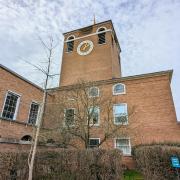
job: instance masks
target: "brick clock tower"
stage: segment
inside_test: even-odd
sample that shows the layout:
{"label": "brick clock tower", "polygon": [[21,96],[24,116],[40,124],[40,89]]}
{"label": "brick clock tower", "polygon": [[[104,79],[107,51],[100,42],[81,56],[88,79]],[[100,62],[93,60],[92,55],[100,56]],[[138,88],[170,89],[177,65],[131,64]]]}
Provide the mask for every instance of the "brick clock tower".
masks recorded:
{"label": "brick clock tower", "polygon": [[62,61],[60,82],[60,86],[65,86],[74,84],[78,82],[79,80],[90,81],[106,80],[116,78],[121,78],[120,47],[113,27],[112,20],[107,21],[103,22],[79,29],[65,33],[64,34],[64,45]]}

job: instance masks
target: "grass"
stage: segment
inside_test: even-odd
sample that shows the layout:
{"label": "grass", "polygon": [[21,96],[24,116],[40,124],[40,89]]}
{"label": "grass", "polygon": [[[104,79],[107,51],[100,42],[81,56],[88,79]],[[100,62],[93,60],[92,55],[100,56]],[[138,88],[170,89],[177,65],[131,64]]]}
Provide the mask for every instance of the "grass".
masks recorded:
{"label": "grass", "polygon": [[124,180],[143,180],[144,179],[141,173],[138,172],[134,170],[126,170],[124,174]]}

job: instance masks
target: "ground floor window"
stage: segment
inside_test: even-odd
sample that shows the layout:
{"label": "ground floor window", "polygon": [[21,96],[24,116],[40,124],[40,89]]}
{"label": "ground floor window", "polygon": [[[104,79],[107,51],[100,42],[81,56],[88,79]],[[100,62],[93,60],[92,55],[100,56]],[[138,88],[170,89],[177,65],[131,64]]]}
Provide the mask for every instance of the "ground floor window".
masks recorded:
{"label": "ground floor window", "polygon": [[117,138],[119,139],[115,139],[115,148],[120,149],[123,153],[123,155],[131,155],[131,149],[130,138]]}
{"label": "ground floor window", "polygon": [[19,100],[20,96],[12,92],[7,92],[6,98],[4,104],[3,112],[2,113],[2,117],[14,120],[16,119],[16,117],[18,109]]}
{"label": "ground floor window", "polygon": [[90,138],[89,141],[89,146],[90,148],[94,148],[99,147],[100,142],[100,138]]}

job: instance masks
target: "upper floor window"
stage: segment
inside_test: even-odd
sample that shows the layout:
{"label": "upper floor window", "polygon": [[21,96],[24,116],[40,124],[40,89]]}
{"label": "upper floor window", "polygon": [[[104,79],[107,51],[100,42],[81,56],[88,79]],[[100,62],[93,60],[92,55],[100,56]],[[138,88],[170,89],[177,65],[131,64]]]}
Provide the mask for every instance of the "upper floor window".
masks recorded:
{"label": "upper floor window", "polygon": [[106,42],[106,37],[105,39],[106,31],[105,33],[106,28],[104,27],[100,27],[100,29],[99,27],[97,31],[98,33],[98,44],[105,44]]}
{"label": "upper floor window", "polygon": [[29,116],[28,123],[32,124],[36,124],[37,119],[38,115],[39,108],[39,104],[32,102],[30,108]]}
{"label": "upper floor window", "polygon": [[89,124],[91,125],[95,125],[95,126],[99,125],[100,113],[99,107],[91,107],[89,110],[89,117],[90,115],[89,119],[90,117],[89,121],[90,120]]}
{"label": "upper floor window", "polygon": [[99,147],[100,142],[100,138],[90,138],[89,141],[89,148],[94,148]]}
{"label": "upper floor window", "polygon": [[127,104],[125,103],[120,103],[122,104],[117,104],[113,106],[114,116],[114,124],[118,125],[122,124],[123,125],[127,125],[128,123],[128,117],[127,108]]}
{"label": "upper floor window", "polygon": [[14,120],[16,119],[16,115],[17,115],[18,108],[20,97],[20,96],[12,92],[7,92],[6,97],[4,104],[2,115],[2,117]]}
{"label": "upper floor window", "polygon": [[113,86],[113,95],[125,94],[125,85],[120,83],[116,84]]}
{"label": "upper floor window", "polygon": [[98,97],[99,95],[99,88],[97,87],[91,87],[89,90],[89,97]]}
{"label": "upper floor window", "polygon": [[115,148],[116,148],[120,149],[123,153],[123,155],[131,155],[131,149],[130,138],[117,138],[119,139],[115,139]]}
{"label": "upper floor window", "polygon": [[68,37],[67,40],[68,41],[67,44],[67,52],[72,52],[74,48],[74,42],[75,36],[71,35],[73,36]]}
{"label": "upper floor window", "polygon": [[70,109],[66,109],[65,112],[65,124],[66,126],[70,126],[74,125],[75,121],[75,109],[73,108],[68,108]]}

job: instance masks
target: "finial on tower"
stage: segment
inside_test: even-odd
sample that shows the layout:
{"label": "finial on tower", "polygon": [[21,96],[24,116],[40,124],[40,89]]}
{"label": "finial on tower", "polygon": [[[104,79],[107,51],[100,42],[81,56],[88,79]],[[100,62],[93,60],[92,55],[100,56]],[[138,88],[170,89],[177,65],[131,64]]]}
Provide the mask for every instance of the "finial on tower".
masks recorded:
{"label": "finial on tower", "polygon": [[94,26],[96,24],[95,13],[94,15]]}

